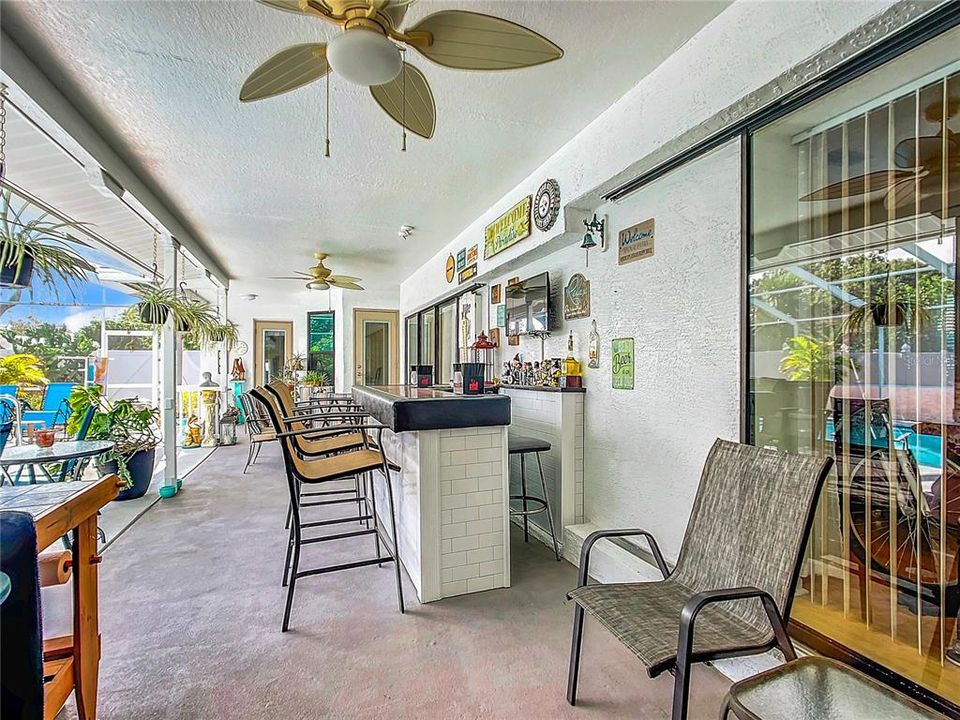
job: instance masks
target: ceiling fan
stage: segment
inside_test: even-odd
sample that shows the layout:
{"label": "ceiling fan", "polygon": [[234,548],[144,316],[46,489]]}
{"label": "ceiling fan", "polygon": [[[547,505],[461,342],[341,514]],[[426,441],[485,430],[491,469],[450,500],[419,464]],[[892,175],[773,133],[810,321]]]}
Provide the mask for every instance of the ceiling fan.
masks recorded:
{"label": "ceiling fan", "polygon": [[316,265],[310,267],[307,272],[297,271],[295,276],[275,276],[269,279],[295,280],[306,281],[306,288],[313,290],[328,290],[332,287],[351,290],[365,290],[360,284],[361,278],[347,275],[333,275],[331,270],[322,263],[330,255],[322,252],[316,252],[313,257],[318,261]]}
{"label": "ceiling fan", "polygon": [[[960,214],[960,135],[944,125],[943,101],[936,101],[925,108],[924,115],[927,120],[940,126],[937,134],[901,140],[894,148],[894,168],[876,171],[830,184],[801,197],[801,201],[820,201],[867,195],[880,190],[886,190],[883,200],[884,207],[891,210],[899,208],[916,208],[920,212],[942,216],[945,206],[948,218]],[[960,98],[948,98],[946,108],[948,121],[960,113]]]}
{"label": "ceiling fan", "polygon": [[240,92],[241,102],[254,101],[285,93],[327,76],[331,70],[353,83],[369,87],[373,98],[388,115],[408,130],[426,139],[432,138],[436,123],[436,109],[431,89],[424,75],[416,68],[403,60],[401,42],[436,63],[449,68],[486,71],[505,70],[532,66],[558,60],[563,54],[563,50],[546,38],[523,26],[498,17],[462,10],[441,11],[427,16],[408,29],[399,29],[411,0],[258,0],[263,4],[279,10],[318,18],[339,26],[343,31],[328,43],[303,43],[286,48],[264,62],[245,81]]}

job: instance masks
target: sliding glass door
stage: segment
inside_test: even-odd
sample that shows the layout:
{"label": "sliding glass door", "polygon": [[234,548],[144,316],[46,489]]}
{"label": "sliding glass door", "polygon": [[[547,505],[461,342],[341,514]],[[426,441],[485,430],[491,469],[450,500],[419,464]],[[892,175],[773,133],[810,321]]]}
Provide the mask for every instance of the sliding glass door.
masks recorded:
{"label": "sliding glass door", "polygon": [[792,452],[830,454],[837,467],[821,498],[794,607],[795,621],[955,703],[960,703],[958,543],[960,536],[960,388],[956,373],[957,296],[955,287],[960,179],[960,63],[943,66],[960,45],[960,32],[952,31],[752,135],[751,239],[749,258],[749,430],[753,443]]}

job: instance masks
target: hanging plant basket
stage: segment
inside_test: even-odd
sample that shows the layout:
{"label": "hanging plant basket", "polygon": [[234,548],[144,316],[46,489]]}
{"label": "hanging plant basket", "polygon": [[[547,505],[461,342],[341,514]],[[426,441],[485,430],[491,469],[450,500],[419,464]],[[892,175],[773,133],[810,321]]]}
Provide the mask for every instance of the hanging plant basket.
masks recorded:
{"label": "hanging plant basket", "polygon": [[18,289],[28,288],[31,285],[34,267],[34,260],[32,254],[25,251],[18,268],[18,263],[14,261],[9,264],[4,264],[0,270],[0,286],[7,288]]}
{"label": "hanging plant basket", "polygon": [[139,315],[142,322],[151,325],[163,325],[166,321],[169,314],[169,308],[165,306],[151,303],[139,303],[137,306]]}
{"label": "hanging plant basket", "polygon": [[906,313],[908,308],[903,303],[898,302],[894,303],[879,303],[870,307],[870,311],[873,323],[876,327],[894,327],[903,325],[906,320]]}
{"label": "hanging plant basket", "polygon": [[194,329],[194,325],[189,320],[178,315],[175,315],[174,322],[176,331],[182,333],[191,333]]}

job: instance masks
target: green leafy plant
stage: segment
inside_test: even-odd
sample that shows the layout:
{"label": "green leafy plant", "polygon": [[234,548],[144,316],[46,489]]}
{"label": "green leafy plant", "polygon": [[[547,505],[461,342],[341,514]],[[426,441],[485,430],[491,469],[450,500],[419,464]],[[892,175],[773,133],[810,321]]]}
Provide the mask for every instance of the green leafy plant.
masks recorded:
{"label": "green leafy plant", "polygon": [[932,321],[931,312],[904,286],[899,284],[872,297],[868,302],[848,312],[841,325],[841,331],[857,336],[868,326],[881,327],[892,327],[905,325],[911,330],[915,329],[924,330]]}
{"label": "green leafy plant", "polygon": [[12,193],[8,190],[0,193],[0,269],[5,277],[9,276],[8,287],[25,287],[35,280],[57,292],[57,278],[73,293],[75,283],[84,280],[87,273],[94,273],[96,268],[65,246],[66,230],[81,230],[85,224],[73,222],[51,222],[47,220],[48,214],[44,213],[31,220],[26,220],[24,214],[31,204],[26,202],[17,209],[11,205]]}
{"label": "green leafy plant", "polygon": [[168,317],[173,316],[177,331],[187,333],[195,339],[202,339],[216,322],[210,303],[200,298],[189,297],[184,293],[173,288],[161,286],[158,282],[138,282],[125,284],[137,300],[137,308],[141,321],[152,326],[161,326],[167,321]]}
{"label": "green leafy plant", "polygon": [[239,341],[239,326],[230,320],[222,323],[214,322],[203,330],[200,340],[202,345],[209,347],[217,345],[218,343],[225,342],[227,351],[232,350]]}
{"label": "green leafy plant", "polygon": [[116,460],[119,476],[127,488],[133,484],[127,464],[137,452],[153,449],[160,444],[159,423],[159,409],[128,399],[109,401],[104,397],[102,387],[95,385],[85,387],[76,385],[67,401],[72,411],[67,426],[68,434],[75,435],[88,411],[92,406],[94,413],[86,436],[87,440],[108,440],[116,443],[111,451],[100,456],[98,462]]}
{"label": "green leafy plant", "polygon": [[48,381],[44,372],[40,358],[32,354],[19,353],[0,358],[0,384],[27,385],[45,385]]}
{"label": "green leafy plant", "polygon": [[852,367],[852,362],[848,357],[834,352],[834,344],[832,340],[819,341],[807,336],[797,336],[786,339],[786,353],[779,366],[779,371],[792,381],[808,381],[833,382],[844,367]]}
{"label": "green leafy plant", "polygon": [[329,377],[326,373],[318,371],[307,371],[303,377],[303,384],[307,386],[324,386],[329,385]]}

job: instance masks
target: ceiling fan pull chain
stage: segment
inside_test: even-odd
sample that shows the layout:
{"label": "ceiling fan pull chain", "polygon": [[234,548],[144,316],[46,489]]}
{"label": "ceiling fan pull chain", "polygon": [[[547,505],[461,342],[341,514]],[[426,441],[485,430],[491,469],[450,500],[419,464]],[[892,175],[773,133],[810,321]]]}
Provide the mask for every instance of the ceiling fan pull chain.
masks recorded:
{"label": "ceiling fan pull chain", "polygon": [[0,179],[5,178],[6,163],[5,162],[5,144],[6,136],[5,131],[6,109],[7,86],[0,82]]}
{"label": "ceiling fan pull chain", "polygon": [[325,151],[324,156],[330,158],[330,92],[330,71],[327,71],[325,82],[326,88],[325,126]]}

